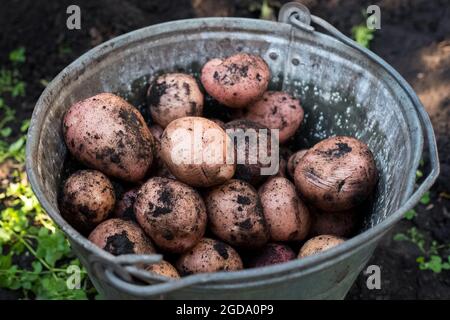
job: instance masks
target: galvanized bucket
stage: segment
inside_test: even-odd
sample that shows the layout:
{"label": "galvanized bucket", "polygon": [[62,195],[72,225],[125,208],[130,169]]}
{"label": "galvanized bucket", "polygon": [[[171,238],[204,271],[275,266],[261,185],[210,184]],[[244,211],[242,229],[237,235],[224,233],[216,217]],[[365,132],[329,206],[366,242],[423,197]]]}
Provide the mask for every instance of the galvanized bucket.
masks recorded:
{"label": "galvanized bucket", "polygon": [[[48,86],[36,105],[28,135],[26,164],[29,179],[36,195],[43,207],[68,237],[76,253],[86,267],[96,288],[107,298],[226,299],[340,299],[344,297],[357,276],[367,262],[381,237],[416,203],[437,177],[439,168],[435,139],[430,120],[414,92],[401,76],[385,62],[371,52],[359,46],[323,20],[310,14],[306,8],[293,2],[282,7],[278,22],[233,18],[208,18],[170,22],[141,29],[108,41],[85,54],[61,72]],[[273,77],[271,87],[288,91],[300,98],[307,115],[302,129],[295,140],[299,147],[305,143],[311,144],[330,135],[352,135],[365,141],[373,152],[380,172],[380,179],[373,206],[359,234],[338,247],[317,255],[273,266],[236,272],[192,275],[179,280],[171,281],[143,271],[136,267],[137,262],[158,262],[160,255],[115,257],[97,248],[75,230],[61,217],[57,204],[57,192],[61,177],[61,170],[67,151],[62,137],[61,120],[64,113],[72,103],[101,92],[133,92],[136,87],[142,87],[142,80],[159,72],[179,70],[196,73],[209,58],[231,55],[239,51],[250,52],[262,56],[269,64]],[[424,136],[428,145],[431,171],[415,191],[415,173],[422,155]],[[328,34],[317,31],[314,27],[319,27]]]}

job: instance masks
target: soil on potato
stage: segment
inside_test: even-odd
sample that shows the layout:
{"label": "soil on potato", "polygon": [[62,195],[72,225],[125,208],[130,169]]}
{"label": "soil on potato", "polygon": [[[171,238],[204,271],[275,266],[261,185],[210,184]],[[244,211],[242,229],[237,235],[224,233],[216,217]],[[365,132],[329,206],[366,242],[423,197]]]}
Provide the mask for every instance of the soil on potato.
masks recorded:
{"label": "soil on potato", "polygon": [[[393,0],[377,1],[303,0],[313,13],[329,21],[346,34],[351,34],[351,27],[364,21],[361,13],[370,3],[381,6],[381,30],[377,31],[370,48],[395,67],[412,85],[420,97],[432,119],[440,151],[441,175],[431,192],[431,205],[418,207],[418,216],[412,221],[401,221],[382,241],[369,263],[381,266],[381,290],[367,290],[365,275],[360,275],[348,295],[347,299],[381,299],[450,298],[450,271],[444,271],[438,274],[419,270],[416,260],[420,253],[415,245],[392,240],[393,235],[415,226],[429,237],[446,244],[450,243],[450,201],[441,195],[450,191],[450,142],[449,138],[450,112],[450,9],[447,0]],[[197,0],[159,1],[117,0],[82,1],[78,0],[39,1],[25,0],[5,0],[0,11],[0,66],[9,67],[7,53],[21,46],[26,47],[27,62],[20,70],[26,83],[26,96],[15,102],[17,118],[13,131],[18,132],[21,120],[30,118],[35,103],[44,88],[43,82],[50,80],[72,61],[92,47],[113,37],[149,25],[171,20],[205,16],[231,16],[258,17],[259,13],[250,9],[261,1],[247,0]],[[66,28],[66,8],[72,4],[80,5],[82,15],[82,29],[70,31]],[[0,299],[16,299],[20,297],[17,293],[0,289]]]}

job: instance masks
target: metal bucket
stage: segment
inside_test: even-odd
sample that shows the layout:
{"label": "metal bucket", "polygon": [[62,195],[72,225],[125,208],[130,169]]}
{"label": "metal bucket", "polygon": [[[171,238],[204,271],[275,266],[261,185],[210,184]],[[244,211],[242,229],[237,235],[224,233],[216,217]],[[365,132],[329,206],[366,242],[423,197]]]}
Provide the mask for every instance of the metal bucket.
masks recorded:
{"label": "metal bucket", "polygon": [[[36,195],[43,207],[66,234],[98,291],[108,298],[227,299],[307,299],[344,298],[351,285],[369,259],[379,240],[416,203],[437,177],[439,169],[435,139],[430,120],[415,94],[402,77],[381,59],[366,49],[360,47],[320,18],[313,16],[301,5],[290,3],[282,8],[278,22],[233,18],[212,18],[178,21],[152,26],[118,37],[95,48],[82,56],[61,72],[48,86],[40,98],[34,111],[28,135],[26,164],[29,179]],[[337,247],[317,255],[273,266],[236,272],[192,275],[175,281],[162,278],[140,270],[135,265],[141,261],[152,262],[159,260],[160,255],[144,256],[131,255],[115,257],[97,248],[68,224],[61,216],[57,204],[57,193],[63,163],[67,152],[61,133],[61,119],[68,107],[75,102],[101,92],[131,92],[150,76],[160,72],[178,70],[196,73],[209,58],[230,55],[239,51],[261,55],[269,64],[273,77],[270,87],[287,91],[300,98],[306,113],[305,123],[297,136],[296,144],[311,144],[330,135],[348,135],[357,137],[367,143],[374,154],[380,173],[380,180],[373,205],[359,234]],[[421,159],[424,135],[429,149],[431,172],[414,192],[416,169]],[[312,26],[318,26],[328,34],[316,31]]]}

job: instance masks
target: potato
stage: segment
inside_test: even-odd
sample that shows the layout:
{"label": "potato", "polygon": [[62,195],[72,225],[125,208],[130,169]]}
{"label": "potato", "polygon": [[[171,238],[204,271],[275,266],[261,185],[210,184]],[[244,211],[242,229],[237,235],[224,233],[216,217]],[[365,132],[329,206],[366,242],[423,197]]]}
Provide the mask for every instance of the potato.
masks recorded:
{"label": "potato", "polygon": [[354,234],[360,221],[358,211],[354,208],[345,211],[337,212],[325,212],[315,208],[311,208],[310,210],[312,218],[312,222],[310,230],[309,236],[314,236],[326,234],[331,235],[348,238]]}
{"label": "potato", "polygon": [[287,162],[284,158],[280,157],[279,160],[279,168],[277,174],[275,176],[279,177],[283,177],[285,178],[288,176],[286,175],[287,169]]}
{"label": "potato", "polygon": [[288,245],[274,243],[270,243],[261,249],[253,253],[246,263],[248,268],[254,268],[267,266],[281,263],[296,259],[296,255],[294,252]]}
{"label": "potato", "polygon": [[270,130],[263,126],[252,121],[239,119],[231,121],[225,124],[225,129],[235,144],[236,152],[236,160],[239,160],[239,156],[242,156],[244,161],[237,161],[236,170],[234,177],[236,179],[246,181],[254,186],[258,186],[267,179],[270,175],[262,175],[261,169],[270,167],[270,164],[263,164],[259,157],[259,147],[263,145],[259,140],[259,135],[256,139],[256,147],[253,153],[252,150],[252,140],[243,136],[239,139],[238,135],[241,129],[242,134],[252,131],[257,134],[262,133],[260,130],[267,129],[267,154],[271,155],[271,143]]}
{"label": "potato", "polygon": [[149,129],[153,136],[155,140],[155,142],[158,141],[160,141],[160,139],[164,130],[161,126],[157,124],[154,124],[150,126]]}
{"label": "potato", "polygon": [[161,144],[160,140],[163,133],[164,129],[157,125],[153,125],[149,128],[154,138],[154,163],[152,169],[151,176],[166,177],[164,178],[176,179],[171,173],[167,166],[161,157]]}
{"label": "potato", "polygon": [[115,219],[110,219],[103,222],[94,229],[89,236],[89,240],[102,249],[116,256],[126,254],[152,254],[156,252],[150,240],[136,223],[129,221],[113,218]]}
{"label": "potato", "polygon": [[307,256],[313,255],[330,249],[346,241],[342,238],[330,235],[319,235],[307,241],[301,248],[299,253],[298,258],[303,258]]}
{"label": "potato", "polygon": [[203,67],[201,73],[201,81],[206,91],[219,102],[231,108],[242,108],[255,101],[260,98],[267,89],[270,78],[270,70],[267,64],[261,57],[252,55],[245,53],[239,53],[224,59],[213,59],[207,62]]}
{"label": "potato", "polygon": [[66,144],[72,155],[79,161],[91,168],[101,171],[110,176],[129,181],[136,182],[143,178],[152,164],[153,156],[153,138],[143,118],[137,109],[118,96],[108,93],[102,93],[72,105],[66,113],[63,120],[63,133]]}
{"label": "potato", "polygon": [[205,197],[205,202],[207,209],[209,224],[212,232],[220,239],[232,245],[245,248],[252,248],[261,247],[269,240],[269,233],[257,192],[251,185],[243,181],[233,179],[221,185],[211,189]]}
{"label": "potato", "polygon": [[162,127],[164,128],[171,122],[176,119],[188,116],[201,116],[203,111],[203,95],[199,88],[195,78],[190,75],[179,73],[169,73],[160,76],[150,85],[147,96],[152,119]]}
{"label": "potato", "polygon": [[136,221],[136,218],[134,212],[134,204],[137,194],[138,188],[133,188],[124,193],[121,198],[117,201],[115,207],[113,211],[113,217],[128,220]]}
{"label": "potato", "polygon": [[298,164],[308,150],[309,149],[303,149],[296,152],[289,157],[287,164],[287,171],[290,177],[293,178],[294,178],[295,169]]}
{"label": "potato", "polygon": [[215,123],[207,119],[198,117],[187,117],[173,120],[166,128],[161,138],[161,156],[172,174],[179,180],[191,186],[198,187],[207,187],[220,184],[232,178],[235,172],[235,164],[232,158],[228,162],[229,156],[233,152],[231,140],[221,127]]}
{"label": "potato", "polygon": [[164,260],[161,261],[161,262],[153,264],[147,265],[145,269],[146,270],[153,273],[171,278],[180,278],[180,276],[178,272],[174,266],[168,262]]}
{"label": "potato", "polygon": [[309,211],[305,204],[297,195],[295,187],[288,179],[281,177],[273,177],[266,182],[259,190],[259,195],[263,209],[265,219],[268,225],[271,238],[274,241],[297,241],[305,239],[309,231],[311,221]]}
{"label": "potato", "polygon": [[84,233],[91,231],[94,227],[107,218],[110,213],[113,209],[116,201],[113,186],[108,178],[101,172],[93,170],[80,170],[71,175],[64,183],[61,194],[59,198],[59,206],[63,217],[74,227],[81,232]]}
{"label": "potato", "polygon": [[304,112],[300,104],[299,100],[284,92],[267,91],[259,100],[249,105],[246,110],[245,114],[245,118],[251,120],[271,129],[279,129],[279,139],[280,143],[283,143],[293,136],[297,130],[299,128],[304,116]]}
{"label": "potato", "polygon": [[377,170],[373,156],[367,145],[356,139],[351,137],[340,136],[326,139],[320,142],[310,149],[303,157],[295,170],[295,183],[298,190],[307,201],[319,209],[332,212],[337,211],[343,211],[357,206],[367,199],[369,195],[373,192],[377,181]]}
{"label": "potato", "polygon": [[203,273],[223,271],[232,271],[241,270],[243,267],[242,261],[238,253],[230,246],[220,241],[207,238],[203,238],[197,245],[188,252],[185,253],[177,260],[176,267],[181,275],[187,275],[199,273]]}
{"label": "potato", "polygon": [[206,226],[206,221],[207,217],[204,203],[199,194],[192,188],[180,182],[165,178],[155,177],[150,179],[139,189],[134,208],[137,220],[148,236],[150,236],[156,245],[166,252],[181,253],[192,248],[203,236]]}

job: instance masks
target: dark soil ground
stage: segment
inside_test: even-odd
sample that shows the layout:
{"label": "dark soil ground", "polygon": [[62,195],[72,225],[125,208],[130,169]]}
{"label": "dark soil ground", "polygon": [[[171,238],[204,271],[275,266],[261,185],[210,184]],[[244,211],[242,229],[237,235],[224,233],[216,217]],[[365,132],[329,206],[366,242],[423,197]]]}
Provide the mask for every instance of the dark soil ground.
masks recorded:
{"label": "dark soil ground", "polygon": [[[432,119],[439,147],[442,173],[431,194],[431,205],[418,207],[418,216],[412,221],[402,221],[384,239],[376,251],[370,263],[381,266],[381,290],[368,290],[365,284],[366,279],[361,274],[348,295],[349,299],[450,299],[450,271],[444,271],[438,274],[431,271],[420,271],[415,260],[420,253],[415,245],[391,240],[393,235],[415,226],[429,238],[444,244],[450,244],[450,200],[444,196],[450,192],[450,144],[449,136],[450,114],[450,6],[447,0],[395,0],[375,1],[303,0],[313,13],[329,21],[346,34],[350,34],[352,26],[363,22],[362,12],[370,3],[381,6],[381,30],[377,31],[370,48],[391,64],[411,83],[423,102]],[[41,1],[23,0],[3,0],[0,12],[0,66],[8,66],[7,53],[20,46],[25,46],[27,53],[27,63],[22,72],[27,85],[26,96],[17,107],[18,126],[22,119],[30,118],[35,103],[43,89],[42,80],[50,80],[69,63],[94,46],[115,36],[149,25],[171,20],[202,16],[234,16],[259,17],[259,12],[251,10],[252,6],[260,1],[192,0],[164,1],[114,0],[85,1],[75,0]],[[82,30],[70,31],[66,28],[66,8],[71,4],[80,5],[82,13]],[[0,298],[18,298],[14,293],[3,292],[0,288]]]}

